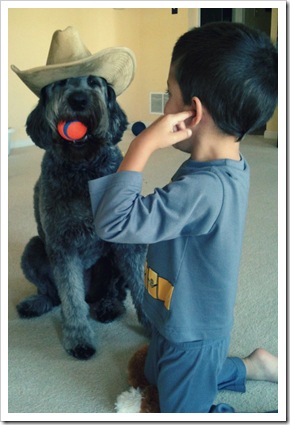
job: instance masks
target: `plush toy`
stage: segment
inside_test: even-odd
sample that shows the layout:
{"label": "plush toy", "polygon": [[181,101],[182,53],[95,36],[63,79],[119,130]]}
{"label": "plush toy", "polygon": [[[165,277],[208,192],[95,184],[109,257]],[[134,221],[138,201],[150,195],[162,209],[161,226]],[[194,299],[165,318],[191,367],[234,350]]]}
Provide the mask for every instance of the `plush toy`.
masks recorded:
{"label": "plush toy", "polygon": [[149,384],[144,374],[145,361],[148,349],[148,345],[144,345],[133,355],[128,364],[128,381],[131,388],[118,396],[115,407],[118,413],[160,413],[159,400],[157,387]]}

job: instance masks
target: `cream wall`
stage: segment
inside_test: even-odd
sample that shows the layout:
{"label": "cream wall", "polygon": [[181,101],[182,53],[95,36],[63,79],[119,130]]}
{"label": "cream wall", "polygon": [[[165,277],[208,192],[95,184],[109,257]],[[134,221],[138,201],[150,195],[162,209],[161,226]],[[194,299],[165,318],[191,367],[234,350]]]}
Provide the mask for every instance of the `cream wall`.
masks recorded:
{"label": "cream wall", "polygon": [[180,9],[177,15],[171,15],[171,9],[148,9],[141,13],[141,24],[140,28],[142,33],[140,39],[140,64],[143,68],[138,72],[142,79],[135,102],[140,102],[140,114],[139,118],[143,121],[152,121],[158,117],[149,113],[149,98],[150,92],[165,92],[167,88],[167,81],[172,49],[178,37],[188,30],[188,9]]}
{"label": "cream wall", "polygon": [[[188,30],[189,15],[191,20],[197,15],[197,9],[180,9],[178,15],[172,15],[170,8],[156,9],[108,9],[100,8],[84,9],[33,9],[10,9],[8,21],[8,65],[14,64],[22,70],[45,65],[53,31],[72,25],[78,29],[83,41],[90,51],[94,53],[104,48],[114,46],[125,46],[131,48],[135,53],[137,61],[137,70],[135,78],[128,90],[117,99],[126,112],[131,123],[140,120],[145,122],[154,120],[156,116],[149,113],[149,95],[151,91],[163,92],[166,88],[167,75],[172,47],[179,36]],[[25,123],[28,114],[36,104],[38,99],[9,68],[8,94],[9,108],[9,127],[15,128],[14,140],[26,140]]]}

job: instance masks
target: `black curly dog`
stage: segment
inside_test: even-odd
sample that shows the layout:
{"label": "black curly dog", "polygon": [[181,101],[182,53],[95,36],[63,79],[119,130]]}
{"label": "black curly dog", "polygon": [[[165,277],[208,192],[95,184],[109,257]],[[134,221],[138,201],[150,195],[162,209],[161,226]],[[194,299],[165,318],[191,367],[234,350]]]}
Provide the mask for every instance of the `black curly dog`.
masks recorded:
{"label": "black curly dog", "polygon": [[[62,80],[43,88],[38,104],[27,118],[26,127],[27,133],[36,145],[46,151],[42,160],[41,173],[34,190],[34,211],[39,233],[29,241],[22,255],[21,264],[24,274],[37,288],[37,294],[25,299],[16,306],[21,317],[28,318],[42,315],[61,303],[64,346],[68,353],[79,359],[88,359],[96,352],[95,337],[90,324],[90,314],[99,321],[106,322],[112,321],[125,310],[123,303],[129,286],[139,320],[146,327],[148,321],[142,315],[140,305],[142,300],[144,268],[146,249],[145,245],[113,244],[100,240],[95,232],[88,190],[88,181],[115,172],[122,159],[121,152],[116,145],[120,140],[128,124],[126,116],[116,100],[115,92],[102,77],[89,76]],[[57,127],[58,122],[78,120],[87,126],[88,130],[83,139],[75,141],[67,141],[58,134]]]}

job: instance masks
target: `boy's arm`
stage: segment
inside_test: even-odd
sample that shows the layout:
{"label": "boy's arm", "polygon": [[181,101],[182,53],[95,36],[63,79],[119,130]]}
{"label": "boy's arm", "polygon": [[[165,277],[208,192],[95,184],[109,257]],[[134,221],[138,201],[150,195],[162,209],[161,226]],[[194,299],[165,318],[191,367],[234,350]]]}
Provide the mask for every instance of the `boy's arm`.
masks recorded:
{"label": "boy's arm", "polygon": [[132,142],[122,162],[119,167],[118,172],[123,171],[133,171],[142,172],[148,160],[154,151],[159,150],[157,149],[168,147],[188,138],[191,136],[191,130],[186,128],[184,121],[192,115],[192,111],[186,111],[176,114],[171,114],[165,115],[156,120],[153,124],[139,134]]}
{"label": "boy's arm", "polygon": [[[191,136],[191,130],[187,130],[183,121],[191,116],[190,111],[177,114],[164,116],[160,118],[133,140],[118,170],[126,172],[113,174],[89,182],[89,187],[93,214],[97,233],[102,239],[123,243],[150,243],[167,236],[159,230],[163,228],[165,214],[171,219],[175,215],[180,226],[182,226],[181,214],[185,217],[184,208],[174,214],[166,212],[162,206],[163,202],[163,197],[167,198],[168,194],[161,189],[151,196],[144,198],[140,195],[142,187],[142,172],[150,156],[155,150],[173,145]],[[174,205],[181,195],[173,195]],[[172,229],[170,221],[167,230]]]}
{"label": "boy's arm", "polygon": [[117,243],[134,243],[149,244],[179,237],[186,227],[186,234],[194,234],[198,235],[207,233],[212,227],[220,212],[223,200],[223,188],[220,180],[213,172],[198,173],[183,176],[180,180],[175,180],[162,188],[156,188],[154,192],[145,197],[141,195],[142,181],[142,173],[131,171],[126,171],[99,178],[89,182],[90,193],[95,226],[98,236],[104,240]]}

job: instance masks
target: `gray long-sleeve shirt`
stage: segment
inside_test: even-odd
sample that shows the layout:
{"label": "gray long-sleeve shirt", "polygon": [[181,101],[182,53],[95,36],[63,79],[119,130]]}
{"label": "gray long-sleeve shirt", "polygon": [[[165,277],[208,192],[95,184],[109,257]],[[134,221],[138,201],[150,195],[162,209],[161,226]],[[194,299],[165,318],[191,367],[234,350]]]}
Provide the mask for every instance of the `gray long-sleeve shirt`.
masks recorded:
{"label": "gray long-sleeve shirt", "polygon": [[121,172],[94,180],[89,182],[89,186],[94,219],[98,235],[105,240],[120,243],[140,243],[149,244],[145,280],[144,310],[154,325],[163,336],[173,342],[180,342],[223,337],[229,335],[233,322],[233,316],[249,190],[249,166],[242,156],[240,161],[226,160],[219,160],[208,162],[198,162],[190,160],[183,163],[168,185],[157,189],[151,194],[145,197],[141,195],[142,183],[142,174],[135,172]]}

